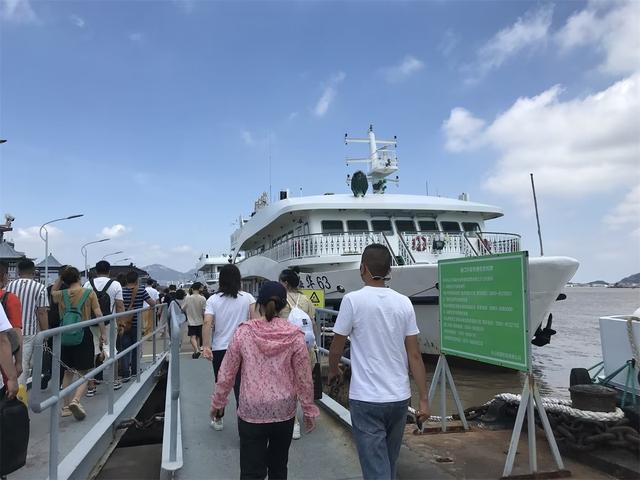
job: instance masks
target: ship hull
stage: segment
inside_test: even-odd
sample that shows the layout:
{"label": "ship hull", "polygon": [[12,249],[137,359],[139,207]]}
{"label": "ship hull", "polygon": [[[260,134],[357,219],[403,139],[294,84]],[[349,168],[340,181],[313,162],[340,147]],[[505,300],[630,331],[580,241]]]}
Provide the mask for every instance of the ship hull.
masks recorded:
{"label": "ship hull", "polygon": [[[439,300],[436,284],[438,277],[438,266],[434,263],[392,267],[391,278],[388,282],[388,286],[410,298],[414,307],[420,332],[419,339],[420,347],[423,354],[439,354],[440,341]],[[530,307],[529,330],[532,338],[538,326],[547,319],[553,304],[562,289],[575,273],[579,264],[575,259],[568,257],[534,257],[529,259],[529,277]],[[361,288],[363,284],[359,271],[359,257],[355,257],[353,262],[312,264],[301,266],[301,288],[324,289],[327,306],[337,308],[343,296],[337,289],[343,289],[347,293]],[[242,261],[238,264],[243,278],[255,287],[263,280],[277,280],[279,273],[285,266],[268,258],[257,256]]]}

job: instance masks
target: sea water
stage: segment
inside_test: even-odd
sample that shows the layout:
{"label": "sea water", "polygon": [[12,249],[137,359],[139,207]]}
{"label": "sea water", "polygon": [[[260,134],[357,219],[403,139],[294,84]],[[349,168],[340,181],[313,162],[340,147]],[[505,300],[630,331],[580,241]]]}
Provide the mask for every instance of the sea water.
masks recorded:
{"label": "sea water", "polygon": [[[557,331],[548,345],[541,347],[532,346],[533,369],[542,395],[569,399],[569,377],[571,369],[576,367],[589,368],[602,360],[600,345],[599,317],[604,316],[630,314],[640,306],[640,289],[627,289],[592,287],[573,287],[562,290],[567,296],[566,300],[555,302],[552,308],[553,320],[552,328]],[[521,393],[523,385],[523,375],[517,372],[477,364],[473,366],[461,365],[452,359],[452,371],[464,408],[481,405],[497,394],[502,392]],[[429,384],[436,364],[427,362],[427,371]],[[454,409],[452,396],[448,392],[447,411],[451,414]],[[439,414],[439,391],[431,410],[435,414]],[[416,388],[412,385],[415,405]]]}

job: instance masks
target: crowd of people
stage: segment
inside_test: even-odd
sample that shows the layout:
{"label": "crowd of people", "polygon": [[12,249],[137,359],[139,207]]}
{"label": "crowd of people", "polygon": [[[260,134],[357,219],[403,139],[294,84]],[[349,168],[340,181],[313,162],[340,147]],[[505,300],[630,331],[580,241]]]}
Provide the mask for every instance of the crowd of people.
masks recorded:
{"label": "crowd of people", "polygon": [[[298,289],[300,281],[297,269],[284,269],[277,281],[266,281],[261,286],[257,298],[241,289],[241,276],[238,267],[229,263],[220,270],[218,290],[210,295],[203,283],[195,282],[187,292],[172,285],[159,292],[157,283],[149,279],[143,289],[134,270],[115,280],[110,277],[110,264],[104,260],[96,264],[94,276],[82,286],[80,272],[72,266],[64,267],[55,283],[48,290],[35,279],[33,262],[25,260],[18,265],[19,279],[7,283],[8,267],[0,262],[0,366],[4,383],[3,396],[15,397],[28,376],[32,364],[34,336],[41,330],[164,303],[175,302],[185,315],[193,360],[202,358],[212,363],[214,384],[210,412],[210,424],[214,431],[223,431],[225,410],[230,392],[234,391],[240,448],[240,477],[244,479],[287,478],[288,453],[292,440],[301,438],[301,423],[307,433],[314,430],[319,411],[314,402],[313,366],[318,363],[314,306]],[[410,396],[409,370],[419,390],[418,419],[425,420],[428,415],[425,369],[418,346],[415,313],[409,299],[385,286],[391,270],[391,254],[383,244],[368,245],[362,255],[360,273],[364,287],[343,297],[334,328],[329,360],[329,384],[343,380],[340,361],[345,345],[350,342],[351,375],[349,401],[354,438],[364,479],[394,479]],[[105,323],[62,334],[61,360],[63,388],[104,360],[109,351],[109,337]],[[122,351],[136,342],[139,321],[144,332],[149,332],[157,323],[156,311],[149,310],[143,315],[131,314],[118,317],[117,350]],[[87,416],[81,400],[96,395],[102,377],[81,385],[64,400],[60,415],[82,420]],[[137,355],[133,352],[119,362],[114,388],[119,388],[138,372]],[[51,359],[44,358],[42,385],[44,389],[51,378]],[[302,411],[301,422],[296,418],[299,404]]]}

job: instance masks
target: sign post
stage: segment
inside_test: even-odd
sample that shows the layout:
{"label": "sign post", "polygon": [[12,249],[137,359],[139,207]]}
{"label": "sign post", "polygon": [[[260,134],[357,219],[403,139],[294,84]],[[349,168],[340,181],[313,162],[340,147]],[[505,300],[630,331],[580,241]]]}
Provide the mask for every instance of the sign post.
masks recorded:
{"label": "sign post", "polygon": [[[529,470],[531,474],[538,473],[535,428],[535,409],[537,409],[558,470],[565,474],[564,466],[532,372],[529,323],[528,252],[517,252],[505,254],[446,260],[439,261],[441,358],[444,370],[457,397],[451,373],[446,362],[447,354],[526,372],[526,378],[502,477],[509,477],[512,473],[520,435],[526,413],[528,425]],[[430,391],[430,400],[436,385],[434,378]],[[438,370],[440,360],[435,373],[442,375]],[[440,378],[444,390],[444,378]],[[446,421],[442,429],[446,431]]]}

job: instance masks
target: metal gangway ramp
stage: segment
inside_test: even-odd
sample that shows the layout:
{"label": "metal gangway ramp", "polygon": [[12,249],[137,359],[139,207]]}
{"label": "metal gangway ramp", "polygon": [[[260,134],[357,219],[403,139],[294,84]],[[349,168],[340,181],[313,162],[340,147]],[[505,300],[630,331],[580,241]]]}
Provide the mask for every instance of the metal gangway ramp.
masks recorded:
{"label": "metal gangway ramp", "polygon": [[[40,380],[33,381],[29,394],[29,407],[35,414],[30,414],[30,438],[26,465],[10,475],[10,479],[45,479],[92,478],[98,473],[126,430],[119,427],[122,422],[134,418],[164,374],[170,352],[168,328],[169,318],[176,312],[169,312],[165,304],[107,316],[73,325],[64,326],[40,332],[34,339],[34,362],[32,379],[40,379],[42,374],[42,350],[50,350],[52,357],[52,376],[47,389],[41,389]],[[103,321],[108,322],[110,357],[100,366],[90,371],[64,389],[60,389],[60,374],[61,334],[89,326],[94,326]],[[116,352],[117,318],[134,312],[138,314],[146,310],[153,310],[156,320],[152,333],[142,336],[142,321],[138,322],[136,343],[120,352]],[[88,416],[81,422],[72,417],[60,418],[63,397],[71,394],[81,384],[99,373],[103,372],[104,380],[98,388],[99,394],[89,399],[83,398],[82,404]],[[118,360],[130,352],[137,356],[139,368],[136,374],[118,390],[113,389]]]}
{"label": "metal gangway ramp", "polygon": [[[226,409],[223,431],[214,431],[210,426],[209,410],[214,381],[212,363],[203,359],[193,359],[191,349],[181,352],[181,340],[184,336],[184,325],[179,325],[179,316],[173,316],[170,363],[167,384],[163,446],[162,477],[189,480],[206,478],[213,479],[227,479],[240,477],[239,440],[235,410],[235,400],[232,393]],[[302,439],[292,441],[289,456],[288,471],[289,478],[302,479],[343,479],[362,478],[356,450],[351,438],[351,434],[337,418],[322,410],[317,420],[315,430],[309,434],[302,433]]]}

